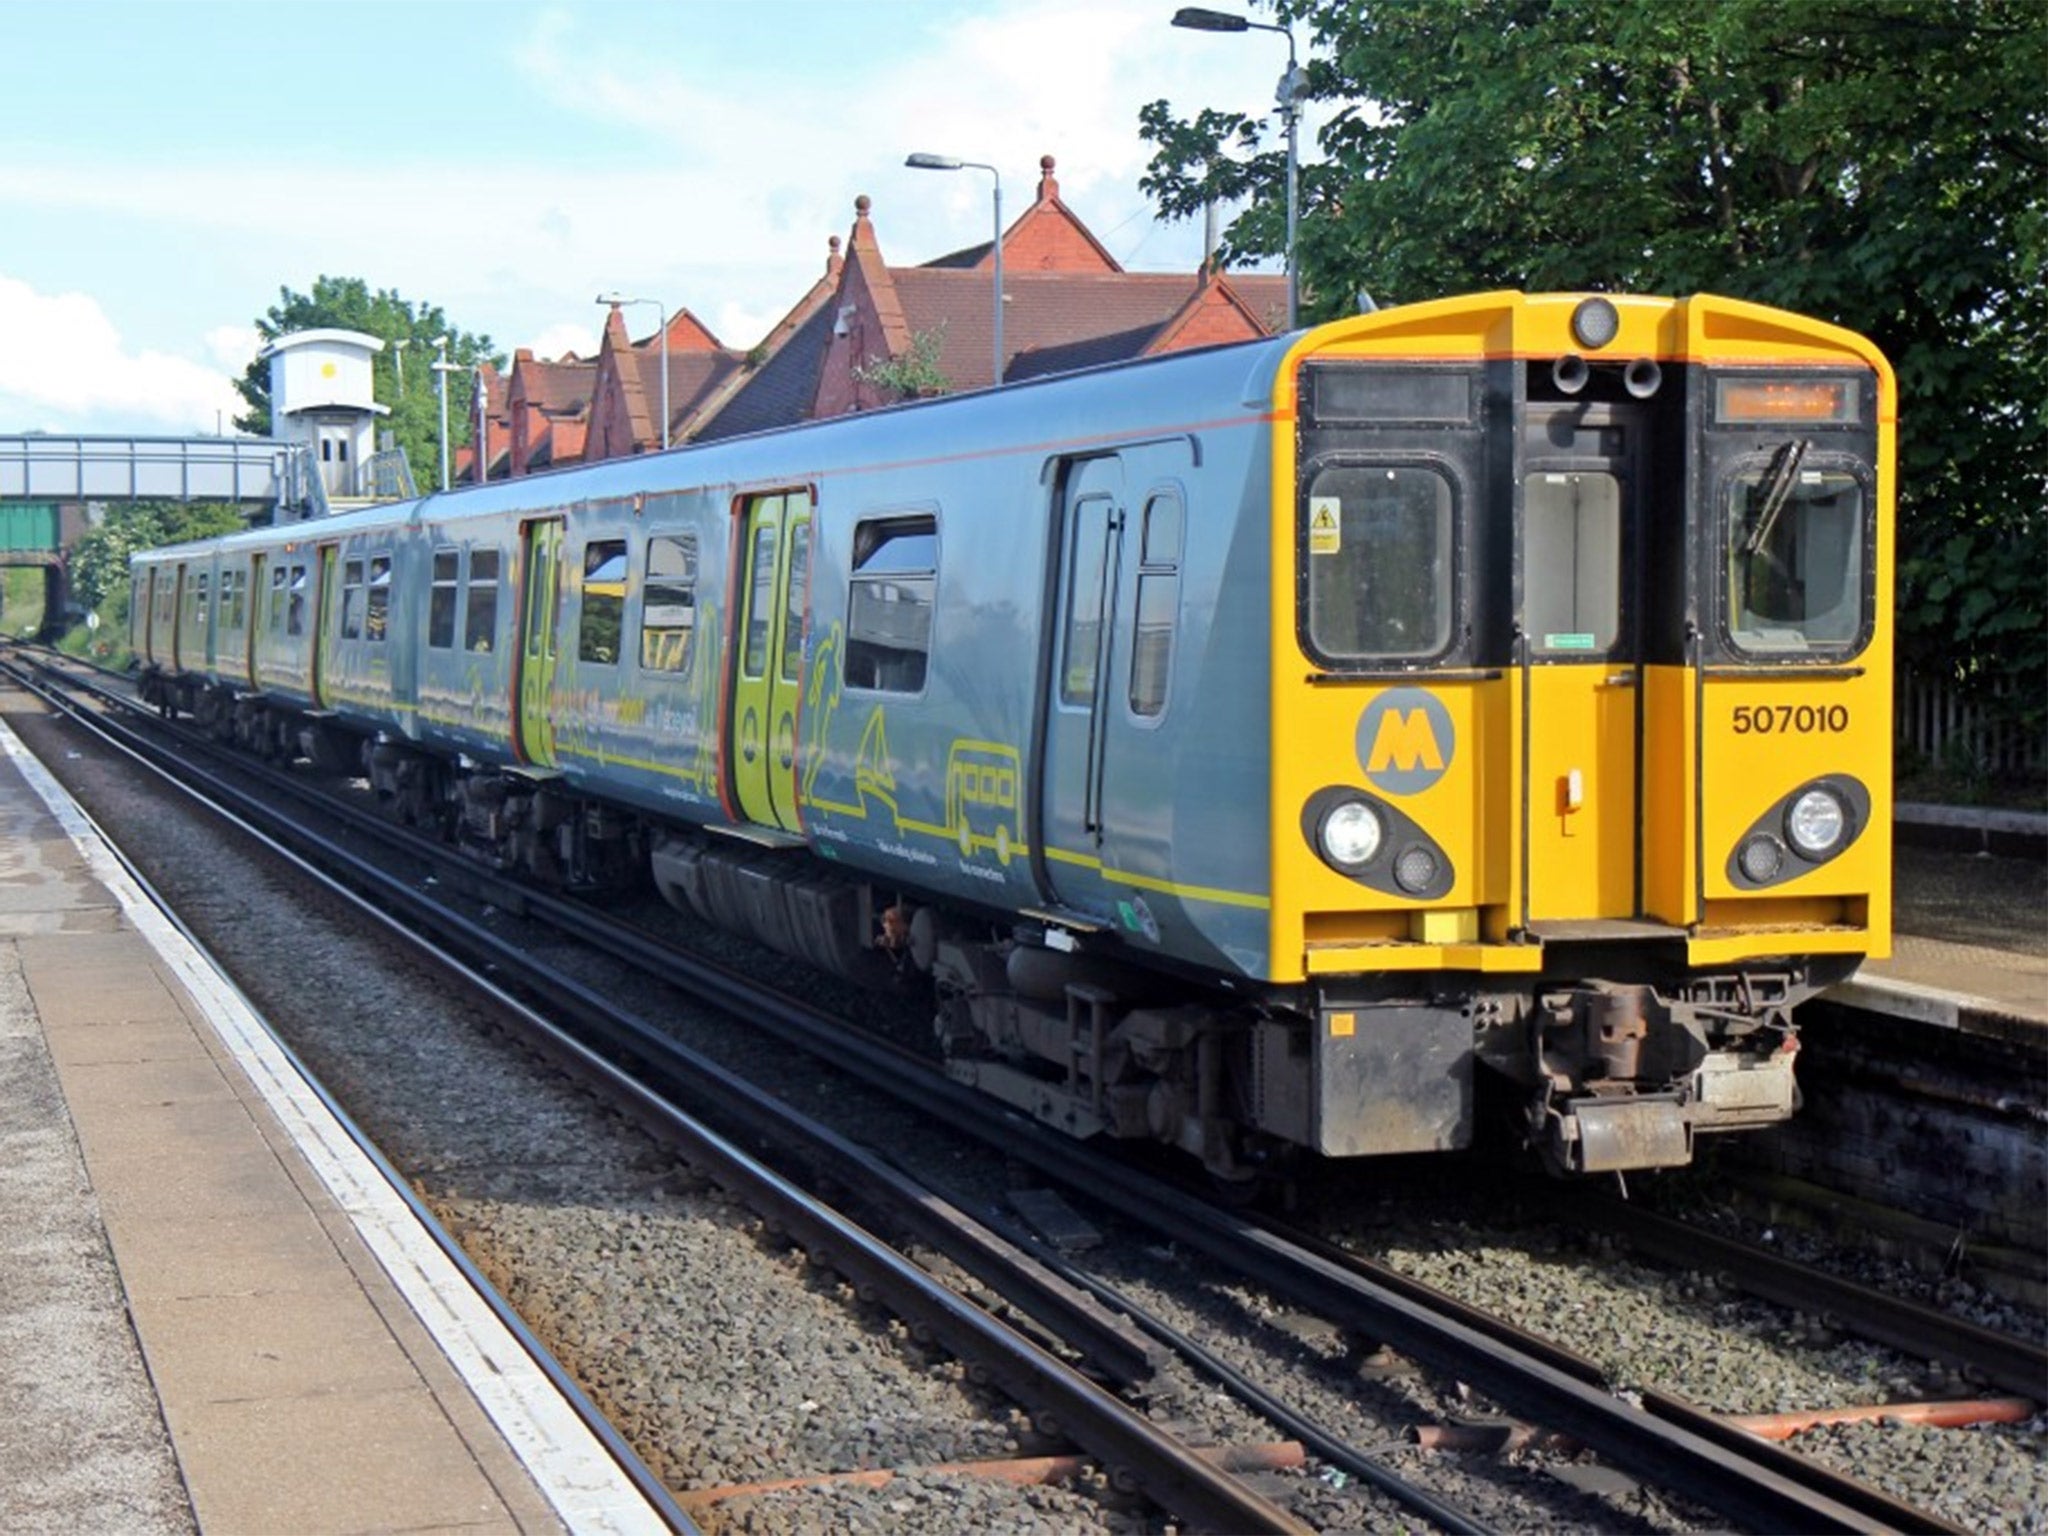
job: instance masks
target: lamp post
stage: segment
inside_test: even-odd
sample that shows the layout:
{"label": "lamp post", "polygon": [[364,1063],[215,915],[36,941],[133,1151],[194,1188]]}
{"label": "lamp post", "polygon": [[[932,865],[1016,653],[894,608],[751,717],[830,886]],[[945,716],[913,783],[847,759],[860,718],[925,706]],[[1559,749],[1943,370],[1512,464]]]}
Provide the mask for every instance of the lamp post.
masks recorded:
{"label": "lamp post", "polygon": [[993,353],[993,382],[995,387],[1003,386],[1005,365],[1004,330],[1003,248],[1002,202],[999,171],[992,165],[929,153],[919,152],[907,156],[905,166],[912,168],[951,171],[966,168],[987,170],[993,179],[993,256],[994,278]]}
{"label": "lamp post", "polygon": [[475,370],[474,387],[477,432],[475,449],[473,455],[473,483],[479,485],[486,483],[488,458],[488,384],[483,365],[479,364]]}
{"label": "lamp post", "polygon": [[396,383],[394,405],[401,401],[404,393],[403,378],[403,363],[404,351],[411,343],[411,337],[402,337],[394,340],[393,344],[394,352],[395,377]]}
{"label": "lamp post", "polygon": [[447,380],[449,374],[461,371],[461,365],[447,361],[447,349],[451,338],[446,333],[434,340],[439,359],[430,366],[436,377],[436,386],[439,399],[439,453],[440,487],[444,492],[450,487],[449,428]]}
{"label": "lamp post", "polygon": [[1287,326],[1291,332],[1298,324],[1299,286],[1296,259],[1299,93],[1302,85],[1292,31],[1286,26],[1253,21],[1240,15],[1196,7],[1178,9],[1171,21],[1172,26],[1193,30],[1236,33],[1251,30],[1264,30],[1279,33],[1288,40],[1289,64],[1276,89],[1277,102],[1286,128],[1287,203],[1286,208],[1286,272],[1288,281]]}
{"label": "lamp post", "polygon": [[615,307],[626,305],[642,304],[655,306],[659,317],[661,372],[661,446],[665,451],[670,445],[669,374],[668,335],[666,310],[660,301],[649,298],[627,297],[615,292],[597,295],[594,302]]}

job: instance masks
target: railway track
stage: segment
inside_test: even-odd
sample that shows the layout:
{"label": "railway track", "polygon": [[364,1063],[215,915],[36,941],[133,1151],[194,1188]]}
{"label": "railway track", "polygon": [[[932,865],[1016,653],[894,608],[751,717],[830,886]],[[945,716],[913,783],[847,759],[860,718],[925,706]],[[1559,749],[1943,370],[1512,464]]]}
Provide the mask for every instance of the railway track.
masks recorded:
{"label": "railway track", "polygon": [[[1204,1529],[1297,1532],[1309,1529],[1222,1468],[1230,1459],[1178,1441],[1045,1347],[970,1302],[839,1211],[672,1102],[659,1085],[691,1082],[700,1096],[708,1086],[740,1129],[832,1158],[844,1188],[895,1216],[1000,1291],[1023,1296],[1129,1377],[1142,1373],[1146,1345],[1079,1293],[1070,1293],[1028,1257],[877,1160],[781,1107],[716,1064],[681,1048],[645,1023],[504,943],[485,926],[394,884],[350,849],[306,834],[221,779],[194,778],[188,763],[184,787],[314,880],[449,968],[557,1063],[626,1105],[699,1173],[740,1197],[779,1236],[802,1247],[811,1264],[841,1276],[861,1301],[878,1303],[904,1322],[919,1342],[939,1345],[1034,1412],[1041,1432],[1054,1431],[1108,1469],[1114,1487],[1147,1495],[1161,1508]],[[553,1368],[628,1465],[638,1465],[557,1365]],[[125,748],[156,757],[147,742],[115,729]],[[514,987],[546,1000],[553,1018],[536,1010]],[[538,1338],[522,1327],[522,1339],[553,1366]]]}
{"label": "railway track", "polygon": [[[900,1048],[875,1039],[851,1039],[843,1021],[796,1003],[780,1004],[770,1019],[749,983],[721,975],[582,906],[484,882],[486,898],[525,909],[712,997],[893,1092],[910,1080],[915,1099],[929,1109],[941,1104],[960,1128],[994,1127],[1006,1156],[1030,1162],[1045,1177],[1089,1190],[1090,1197],[1308,1307],[1353,1334],[1379,1340],[1451,1379],[1469,1383],[1504,1408],[1594,1449],[1612,1463],[1736,1521],[1763,1529],[1940,1529],[1940,1521],[1727,1431],[1718,1421],[1656,1394],[1641,1409],[1617,1396],[1587,1364],[1355,1260],[1243,1216],[1221,1211],[1000,1114],[917,1065],[918,1078]],[[1081,1301],[1089,1279],[1041,1257],[993,1288],[1079,1349],[1112,1379],[1137,1379],[1147,1367],[1148,1351]],[[873,1202],[889,1171],[864,1165],[827,1141],[813,1141],[812,1158],[857,1173],[863,1199]],[[525,984],[549,998],[549,1011],[592,1011],[596,1004],[559,982],[530,976]],[[791,1216],[806,1248],[841,1269],[846,1240],[801,1226],[809,1217]],[[506,975],[517,961],[487,931],[470,936],[484,962]],[[664,1048],[630,1027],[609,1049],[644,1058]],[[973,1244],[955,1235],[949,1248],[928,1223],[918,1238],[959,1258]],[[1447,1505],[1425,1515],[1448,1529],[1479,1528]],[[480,872],[449,865],[447,883],[476,885]],[[1344,1456],[1341,1439],[1326,1436],[1316,1454]],[[721,1082],[720,1095],[736,1102],[747,1095]],[[691,1063],[679,1075],[703,1077],[703,1066]],[[1152,1336],[1171,1338],[1171,1329],[1157,1324]],[[1243,1529],[1241,1512],[1221,1524]],[[1151,1473],[1150,1489],[1173,1475]]]}

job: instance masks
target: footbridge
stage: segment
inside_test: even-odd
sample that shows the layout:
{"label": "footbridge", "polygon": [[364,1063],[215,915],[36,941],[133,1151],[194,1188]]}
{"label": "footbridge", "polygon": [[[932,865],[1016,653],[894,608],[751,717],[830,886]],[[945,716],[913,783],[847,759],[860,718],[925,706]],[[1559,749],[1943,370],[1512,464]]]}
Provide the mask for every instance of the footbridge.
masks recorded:
{"label": "footbridge", "polygon": [[375,502],[417,495],[402,449],[368,456],[363,479],[371,495],[345,498],[330,492],[327,476],[308,442],[252,437],[83,436],[30,433],[0,437],[0,566],[39,566],[45,568],[46,614],[55,622],[67,607],[66,559],[69,547],[84,530],[84,503],[129,500],[159,500],[240,504],[251,524],[307,520]]}
{"label": "footbridge", "polygon": [[319,475],[309,472],[304,445],[267,438],[214,437],[60,436],[40,433],[0,437],[0,501],[68,502],[137,499],[231,502],[298,510],[317,493]]}

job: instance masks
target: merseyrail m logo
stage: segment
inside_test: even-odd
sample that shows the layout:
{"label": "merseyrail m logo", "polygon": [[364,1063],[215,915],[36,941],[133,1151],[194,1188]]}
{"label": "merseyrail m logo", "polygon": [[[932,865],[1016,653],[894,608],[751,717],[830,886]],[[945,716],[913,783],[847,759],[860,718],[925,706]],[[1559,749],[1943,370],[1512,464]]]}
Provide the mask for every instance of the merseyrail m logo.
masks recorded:
{"label": "merseyrail m logo", "polygon": [[1455,753],[1455,730],[1448,710],[1434,695],[1419,689],[1405,688],[1388,691],[1369,704],[1361,716],[1356,737],[1357,757],[1368,781],[1382,792],[1394,795],[1416,794],[1431,787],[1443,776]]}

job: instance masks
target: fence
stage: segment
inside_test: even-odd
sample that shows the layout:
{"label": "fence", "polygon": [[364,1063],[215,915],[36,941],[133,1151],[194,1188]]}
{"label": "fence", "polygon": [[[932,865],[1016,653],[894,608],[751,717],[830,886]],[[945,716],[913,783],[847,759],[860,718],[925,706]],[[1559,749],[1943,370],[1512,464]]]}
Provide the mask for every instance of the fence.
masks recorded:
{"label": "fence", "polygon": [[1922,677],[1903,671],[1899,675],[1895,730],[1898,745],[1936,764],[1966,762],[1984,771],[2000,773],[2032,772],[2048,767],[2048,743],[2041,729],[2027,730],[2012,719],[2012,706],[2018,702],[2015,680],[2006,677],[1976,691],[1978,698],[1966,698],[1955,684],[1947,679]]}

